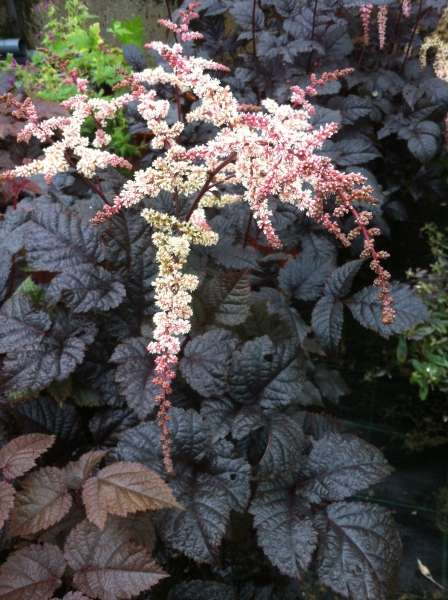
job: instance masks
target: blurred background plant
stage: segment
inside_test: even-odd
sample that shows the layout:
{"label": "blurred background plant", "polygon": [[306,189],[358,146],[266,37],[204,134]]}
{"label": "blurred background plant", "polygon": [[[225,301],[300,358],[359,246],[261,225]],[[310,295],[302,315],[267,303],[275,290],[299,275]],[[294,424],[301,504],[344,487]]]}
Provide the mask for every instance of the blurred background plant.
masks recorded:
{"label": "blurred background plant", "polygon": [[[0,62],[0,73],[9,78],[8,83],[17,93],[21,93],[50,102],[62,102],[77,93],[76,79],[86,79],[90,83],[86,92],[91,96],[112,96],[123,91],[115,92],[113,87],[125,76],[131,72],[131,68],[126,58],[126,53],[142,60],[141,48],[143,48],[144,32],[142,19],[138,16],[122,21],[114,21],[109,31],[114,35],[119,44],[115,45],[106,43],[101,35],[100,25],[82,0],[67,0],[63,3],[48,3],[41,5],[40,10],[46,13],[44,21],[44,33],[41,45],[30,53],[30,59],[24,64],[19,64],[11,54]],[[134,157],[140,154],[140,145],[136,144],[128,130],[128,123],[124,113],[120,112],[114,120],[109,123],[107,133],[112,137],[110,145],[111,150],[121,156]]]}
{"label": "blurred background plant", "polygon": [[12,70],[15,76],[17,87],[22,87],[26,94],[50,101],[62,101],[77,93],[76,84],[66,76],[75,70],[79,77],[88,79],[92,87],[92,92],[99,95],[110,94],[113,87],[129,70],[120,47],[105,44],[100,31],[100,25],[81,0],[67,0],[62,5],[51,4],[47,6],[42,45],[32,53],[30,61],[23,65],[18,65],[10,55],[1,66],[2,70]]}
{"label": "blurred background plant", "polygon": [[428,224],[423,227],[434,261],[427,269],[410,270],[409,276],[415,283],[414,287],[430,310],[430,319],[423,325],[419,326],[400,337],[397,348],[397,359],[400,365],[409,365],[412,371],[410,377],[411,382],[418,385],[420,399],[426,400],[431,391],[439,391],[445,394],[448,390],[448,235],[447,230],[441,230],[434,224]]}

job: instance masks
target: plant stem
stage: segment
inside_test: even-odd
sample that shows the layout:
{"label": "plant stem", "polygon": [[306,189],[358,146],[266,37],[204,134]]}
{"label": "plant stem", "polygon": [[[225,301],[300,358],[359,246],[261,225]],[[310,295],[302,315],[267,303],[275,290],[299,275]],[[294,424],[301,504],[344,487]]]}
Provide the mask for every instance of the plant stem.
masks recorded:
{"label": "plant stem", "polygon": [[249,238],[250,229],[252,222],[253,217],[252,212],[250,212],[245,231],[243,244],[243,248],[245,248],[247,245]]}
{"label": "plant stem", "polygon": [[[371,242],[372,238],[372,237],[367,229],[365,225],[358,225],[364,238],[367,242]],[[355,222],[358,223],[359,215],[359,213],[355,207],[351,207],[350,210],[352,214],[355,219]],[[375,260],[379,260],[379,258],[375,248],[372,247],[371,254],[372,258]]]}
{"label": "plant stem", "polygon": [[404,67],[410,55],[411,49],[412,51],[412,46],[418,26],[423,15],[424,14],[422,10],[423,0],[419,0],[419,4],[418,11],[415,24],[412,31],[410,40],[403,59],[402,66]]}
{"label": "plant stem", "polygon": [[108,206],[112,206],[114,204],[112,202],[108,200],[101,187],[101,183],[95,183],[87,178],[83,176],[82,177],[95,193],[100,196],[104,203],[110,205]]}
{"label": "plant stem", "polygon": [[[393,40],[398,40],[399,38],[399,29],[401,22],[402,14],[402,6],[400,5],[398,9],[399,12],[395,27],[393,38]],[[398,42],[394,41],[391,46],[390,54],[393,54],[398,45]]]}
{"label": "plant stem", "polygon": [[229,156],[220,163],[216,168],[209,172],[207,179],[195,198],[186,216],[186,221],[188,221],[194,211],[198,207],[199,202],[206,192],[210,189],[210,185],[217,174],[224,168],[228,165],[235,161],[237,155],[236,152],[232,152]]}
{"label": "plant stem", "polygon": [[[316,24],[317,10],[318,0],[315,0],[314,3],[313,11],[312,24],[311,37],[311,41],[315,40],[314,39],[315,25]],[[312,62],[313,50],[311,50],[308,59],[307,69],[307,73],[310,73],[311,71]]]}
{"label": "plant stem", "polygon": [[[181,100],[179,91],[177,87],[175,87],[175,101],[177,112],[178,120],[182,122],[184,121],[183,113],[182,112]],[[165,4],[169,20],[173,22],[173,16],[169,0],[165,0]],[[176,33],[174,31],[173,34],[176,44],[179,41]]]}
{"label": "plant stem", "polygon": [[[172,21],[172,13],[171,9],[170,2],[169,0],[165,0],[165,3],[169,20]],[[177,37],[175,33],[174,34],[177,42]]]}
{"label": "plant stem", "polygon": [[173,198],[175,205],[175,212],[176,216],[179,216],[181,206],[180,205],[180,200],[178,191],[177,190],[173,192]]}
{"label": "plant stem", "polygon": [[253,55],[256,60],[257,57],[256,36],[256,0],[253,0],[252,3],[252,49]]}
{"label": "plant stem", "polygon": [[[101,187],[101,184],[94,182],[77,171],[76,170],[76,174],[91,188],[91,190],[95,193],[102,199],[105,204],[112,206],[113,202],[108,200],[104,192]],[[76,169],[76,164],[74,160],[70,157],[66,156],[67,160],[72,168]]]}

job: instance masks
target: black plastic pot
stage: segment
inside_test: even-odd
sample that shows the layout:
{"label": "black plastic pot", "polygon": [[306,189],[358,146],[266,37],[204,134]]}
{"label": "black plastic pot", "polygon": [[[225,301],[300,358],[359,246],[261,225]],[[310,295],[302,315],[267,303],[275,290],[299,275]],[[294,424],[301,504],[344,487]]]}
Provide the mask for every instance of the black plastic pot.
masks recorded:
{"label": "black plastic pot", "polygon": [[26,45],[24,41],[20,38],[7,38],[3,39],[0,39],[0,55],[5,56],[8,54],[12,54],[15,58],[22,57],[26,57]]}

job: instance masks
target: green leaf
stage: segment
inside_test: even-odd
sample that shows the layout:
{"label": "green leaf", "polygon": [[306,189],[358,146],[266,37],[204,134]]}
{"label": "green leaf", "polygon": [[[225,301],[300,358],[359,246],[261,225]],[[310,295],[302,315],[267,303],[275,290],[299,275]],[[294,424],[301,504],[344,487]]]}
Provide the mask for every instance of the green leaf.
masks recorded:
{"label": "green leaf", "polygon": [[143,48],[145,40],[145,33],[143,21],[141,15],[136,15],[135,17],[125,20],[114,20],[109,31],[115,35],[123,45],[132,44]]}
{"label": "green leaf", "polygon": [[396,354],[397,360],[399,364],[403,364],[406,362],[408,354],[407,344],[407,340],[405,336],[400,336],[398,340],[397,348],[396,350]]}

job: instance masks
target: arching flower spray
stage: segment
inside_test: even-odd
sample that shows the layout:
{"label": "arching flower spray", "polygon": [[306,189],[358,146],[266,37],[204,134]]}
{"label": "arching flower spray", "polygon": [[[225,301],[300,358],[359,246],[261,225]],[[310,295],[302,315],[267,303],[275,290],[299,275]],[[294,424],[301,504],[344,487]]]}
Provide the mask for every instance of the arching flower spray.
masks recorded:
{"label": "arching flower spray", "polygon": [[[126,208],[139,204],[143,199],[154,198],[161,192],[170,192],[178,211],[169,215],[151,208],[142,210],[142,216],[152,228],[158,274],[154,282],[156,309],[153,338],[147,349],[155,358],[153,381],[159,391],[156,398],[166,470],[172,470],[169,426],[170,395],[183,339],[189,333],[192,313],[191,298],[200,281],[195,275],[184,272],[192,245],[208,246],[217,243],[218,237],[207,222],[207,207],[217,208],[242,201],[247,203],[259,228],[272,248],[281,248],[282,244],[273,224],[271,202],[274,198],[292,205],[324,228],[346,246],[360,236],[363,240],[362,257],[368,259],[382,305],[383,323],[391,323],[395,316],[389,282],[390,276],[382,263],[388,254],[375,249],[374,239],[380,232],[371,225],[372,213],[358,206],[376,202],[362,174],[341,172],[321,151],[325,142],[337,132],[338,124],[332,123],[316,127],[312,123],[314,108],[309,99],[328,81],[345,77],[351,71],[346,69],[311,77],[306,87],[292,86],[290,104],[279,104],[271,99],[264,99],[257,113],[238,102],[231,89],[208,72],[227,70],[225,66],[201,57],[186,56],[181,45],[153,42],[147,45],[165,60],[167,67],[149,68],[129,76],[122,82],[123,94],[110,99],[90,98],[82,92],[86,85],[79,86],[80,93],[64,103],[69,115],[40,122],[30,101],[24,107],[29,121],[19,136],[25,141],[34,136],[47,145],[43,157],[5,173],[2,177],[20,177],[41,173],[49,180],[58,173],[74,168],[85,179],[93,178],[97,170],[110,166],[132,169],[129,162],[107,150],[109,139],[105,131],[108,121],[132,101],[151,132],[151,147],[159,153],[148,167],[137,171],[124,184],[119,194],[96,215],[92,222],[100,224]],[[196,98],[192,109],[174,123],[168,119],[170,101],[157,95],[161,85],[173,89],[173,100],[186,93]],[[185,147],[180,141],[186,123],[209,123],[217,133],[208,142]],[[197,16],[195,2],[181,16],[181,25],[165,20],[160,21],[182,41],[200,39],[200,34],[189,30],[190,21]],[[96,123],[96,133],[89,137],[82,126],[88,118]],[[354,220],[354,228],[348,233],[341,227],[341,220],[348,216]],[[223,184],[239,190],[231,194]]]}

